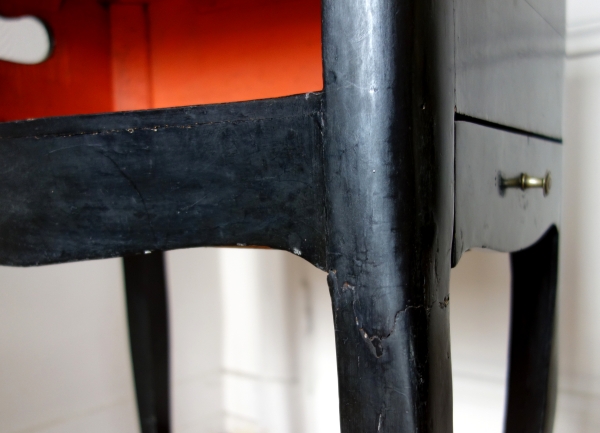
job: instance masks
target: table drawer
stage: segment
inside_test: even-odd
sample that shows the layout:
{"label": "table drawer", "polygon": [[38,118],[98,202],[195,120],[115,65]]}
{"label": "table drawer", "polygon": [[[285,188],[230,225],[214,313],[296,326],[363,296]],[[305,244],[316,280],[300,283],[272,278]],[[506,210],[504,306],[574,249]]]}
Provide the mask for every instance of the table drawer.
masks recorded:
{"label": "table drawer", "polygon": [[[562,178],[562,144],[529,136],[492,128],[468,122],[458,121],[455,125],[455,208],[453,254],[453,266],[457,264],[463,252],[471,248],[480,247],[507,252],[514,252],[535,243],[552,225],[559,225]],[[552,179],[546,195],[540,180],[538,188],[521,189],[519,185],[522,173],[542,180],[549,174]],[[509,179],[520,180],[512,187],[502,186]]]}

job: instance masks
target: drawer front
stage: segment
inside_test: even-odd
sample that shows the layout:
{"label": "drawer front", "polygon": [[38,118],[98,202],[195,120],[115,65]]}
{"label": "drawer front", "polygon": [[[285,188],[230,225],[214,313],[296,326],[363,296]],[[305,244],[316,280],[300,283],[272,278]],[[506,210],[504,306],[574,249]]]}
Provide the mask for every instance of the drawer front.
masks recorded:
{"label": "drawer front", "polygon": [[457,0],[455,4],[456,26],[456,107],[458,113],[473,117],[543,135],[558,138],[562,137],[561,124],[562,113],[565,4],[564,0]]}
{"label": "drawer front", "polygon": [[[562,180],[562,144],[461,121],[455,123],[455,207],[453,257],[453,266],[457,264],[463,252],[471,248],[480,247],[506,252],[513,252],[528,247],[541,237],[551,226],[559,224]],[[520,179],[522,173],[541,179],[549,173],[551,177],[551,185],[546,195],[541,187],[522,190],[519,186],[503,187],[503,181]]]}

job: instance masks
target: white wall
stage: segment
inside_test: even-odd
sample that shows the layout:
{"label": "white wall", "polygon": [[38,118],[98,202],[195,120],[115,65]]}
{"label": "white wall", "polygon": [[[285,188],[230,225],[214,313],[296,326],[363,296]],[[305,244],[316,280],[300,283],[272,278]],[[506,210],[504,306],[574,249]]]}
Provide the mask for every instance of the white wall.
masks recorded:
{"label": "white wall", "polygon": [[137,426],[134,411],[134,396],[126,330],[123,284],[118,260],[106,260],[27,269],[0,267],[0,431],[8,433],[42,432],[46,433],[105,432],[111,431],[134,432]]}
{"label": "white wall", "polygon": [[461,433],[473,432],[500,433],[503,428],[506,371],[507,365],[508,332],[510,301],[510,280],[508,254],[504,254],[482,250],[473,250],[464,254],[458,266],[451,271],[450,305],[451,337],[455,431]]}
{"label": "white wall", "polygon": [[597,312],[600,305],[600,269],[598,265],[600,258],[600,196],[594,187],[600,179],[600,66],[600,31],[596,38],[596,54],[568,59],[566,70],[565,129],[565,175],[561,262],[560,325],[560,347],[559,414],[556,427],[569,431],[600,432],[600,341],[600,317]]}
{"label": "white wall", "polygon": [[[190,433],[195,432],[220,433],[224,431],[223,407],[224,393],[222,383],[223,361],[223,323],[222,278],[218,253],[211,249],[194,249],[169,252],[166,256],[170,331],[172,398],[172,420],[175,433]],[[122,369],[130,366],[121,365]]]}
{"label": "white wall", "polygon": [[[168,296],[171,333],[172,414],[175,433],[199,432],[216,433],[268,433],[335,432],[338,428],[337,411],[337,385],[332,317],[325,274],[294,255],[277,251],[205,248],[168,252],[167,257]],[[117,259],[30,268],[0,267],[0,431],[4,433],[138,432],[128,345],[121,262]]]}

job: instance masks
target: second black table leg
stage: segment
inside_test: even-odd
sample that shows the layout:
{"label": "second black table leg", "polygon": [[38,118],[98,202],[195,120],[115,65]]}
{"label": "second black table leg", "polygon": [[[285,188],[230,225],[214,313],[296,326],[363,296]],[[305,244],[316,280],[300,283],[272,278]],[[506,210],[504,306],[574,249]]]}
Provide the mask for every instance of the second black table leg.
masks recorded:
{"label": "second black table leg", "polygon": [[558,246],[559,234],[554,226],[534,245],[524,250],[511,254],[512,284],[511,328],[507,408],[505,429],[507,433],[548,433],[552,431],[556,393],[556,369],[555,318],[558,263]]}
{"label": "second black table leg", "polygon": [[139,417],[142,433],[170,433],[169,386],[169,372],[168,327],[166,286],[163,252],[154,252],[149,254],[131,256],[123,258],[124,268],[130,343]]}

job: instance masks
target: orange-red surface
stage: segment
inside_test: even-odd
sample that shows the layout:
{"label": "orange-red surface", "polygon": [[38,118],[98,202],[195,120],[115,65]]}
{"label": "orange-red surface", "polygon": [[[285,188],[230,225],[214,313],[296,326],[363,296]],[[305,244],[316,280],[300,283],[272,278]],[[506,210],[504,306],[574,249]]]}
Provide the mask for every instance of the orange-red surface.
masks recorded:
{"label": "orange-red surface", "polygon": [[100,112],[130,109],[226,102],[273,97],[320,90],[322,85],[320,0],[124,0],[107,3],[96,0],[0,0],[0,16],[36,15],[46,22],[54,34],[55,48],[51,58],[39,65],[17,65],[0,61],[0,121],[37,117]]}
{"label": "orange-red surface", "polygon": [[117,111],[143,109],[152,107],[152,95],[151,86],[149,32],[145,5],[133,4],[110,4],[112,81],[112,87],[113,109]]}

